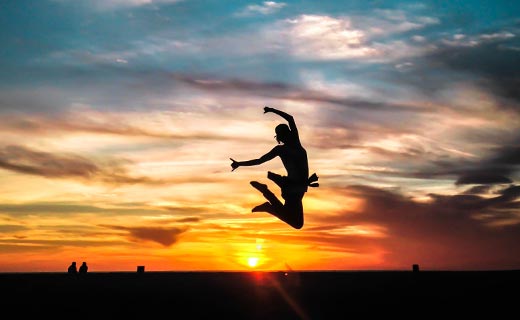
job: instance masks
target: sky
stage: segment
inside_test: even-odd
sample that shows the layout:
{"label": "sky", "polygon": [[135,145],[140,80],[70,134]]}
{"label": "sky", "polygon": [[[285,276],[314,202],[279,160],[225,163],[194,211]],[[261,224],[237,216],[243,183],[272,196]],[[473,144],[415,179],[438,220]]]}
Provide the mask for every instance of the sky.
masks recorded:
{"label": "sky", "polygon": [[[427,270],[507,270],[520,268],[520,14],[520,3],[513,1],[328,1],[66,0],[18,1],[0,2],[0,272],[62,272],[72,261],[87,262],[90,271],[135,271],[140,264],[150,271],[311,270],[409,270],[414,263]],[[319,188],[309,188],[303,200],[306,221],[302,229],[294,229],[267,213],[250,211],[265,200],[248,182],[255,180],[265,183],[279,196],[280,191],[266,176],[267,171],[287,174],[279,158],[255,167],[241,167],[231,173],[230,158],[240,161],[258,158],[276,146],[274,127],[285,120],[274,114],[262,112],[266,105],[293,115],[309,159],[310,172],[319,175]]]}

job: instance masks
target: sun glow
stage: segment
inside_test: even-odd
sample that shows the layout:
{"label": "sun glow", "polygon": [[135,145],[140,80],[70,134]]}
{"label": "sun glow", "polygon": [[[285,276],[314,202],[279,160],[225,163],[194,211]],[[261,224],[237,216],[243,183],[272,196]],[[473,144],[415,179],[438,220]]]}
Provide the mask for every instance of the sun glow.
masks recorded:
{"label": "sun glow", "polygon": [[249,267],[253,268],[257,266],[258,265],[258,261],[259,261],[258,257],[252,257],[248,258],[248,263]]}

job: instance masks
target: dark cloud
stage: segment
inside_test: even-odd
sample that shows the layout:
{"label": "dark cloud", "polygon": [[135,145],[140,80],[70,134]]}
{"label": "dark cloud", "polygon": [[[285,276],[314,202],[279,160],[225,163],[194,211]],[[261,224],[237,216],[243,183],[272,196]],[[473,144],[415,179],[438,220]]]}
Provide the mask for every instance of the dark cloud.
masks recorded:
{"label": "dark cloud", "polygon": [[480,172],[476,170],[475,172],[469,173],[464,174],[457,179],[455,183],[456,185],[473,184],[503,184],[512,183],[513,181],[505,176],[498,174],[494,173]]}
{"label": "dark cloud", "polygon": [[[518,178],[520,150],[516,144],[509,145],[505,140],[501,141],[504,145],[500,147],[495,147],[481,150],[482,158],[457,156],[451,153],[447,154],[442,150],[428,150],[418,146],[411,145],[396,151],[379,147],[359,145],[354,143],[354,138],[336,140],[331,136],[327,139],[311,139],[310,145],[316,148],[324,147],[329,150],[333,148],[350,149],[356,149],[374,159],[370,167],[350,169],[355,172],[376,174],[382,177],[393,177],[434,180],[441,179],[453,179],[456,186],[471,185],[501,185],[515,183]],[[328,180],[339,178],[332,175],[327,175]],[[394,170],[383,170],[379,169],[391,166]],[[339,132],[338,137],[347,136]],[[477,193],[475,189],[467,194]],[[365,175],[364,179],[371,179]]]}
{"label": "dark cloud", "polygon": [[198,217],[187,217],[185,218],[184,218],[176,220],[176,222],[182,223],[199,222],[200,220],[200,218]]}
{"label": "dark cloud", "polygon": [[495,198],[489,199],[488,200],[488,201],[499,202],[509,202],[514,201],[518,198],[520,197],[520,186],[512,185],[506,188],[505,188],[499,192],[500,196]]}
{"label": "dark cloud", "polygon": [[[505,138],[501,142],[504,146],[489,148],[486,150],[482,150],[483,158],[448,157],[441,154],[426,152],[416,148],[406,149],[401,152],[393,154],[384,150],[371,149],[371,152],[378,153],[393,160],[400,159],[408,159],[407,166],[402,167],[398,170],[391,172],[380,172],[380,174],[394,176],[424,179],[454,179],[456,185],[483,185],[506,184],[514,183],[517,178],[517,174],[520,167],[520,148],[515,144],[508,144]],[[420,162],[414,162],[414,160],[420,160]]]}
{"label": "dark cloud", "polygon": [[183,233],[187,231],[187,229],[183,229],[172,227],[126,227],[120,226],[100,225],[100,226],[108,228],[115,230],[119,230],[128,231],[130,238],[137,240],[143,240],[156,242],[162,245],[167,247],[173,245],[178,241],[178,237]]}
{"label": "dark cloud", "polygon": [[[460,268],[520,268],[520,257],[515,252],[517,245],[520,241],[520,217],[518,213],[520,186],[513,185],[499,191],[497,196],[489,198],[476,195],[459,194],[455,195],[443,195],[431,194],[431,202],[417,202],[396,192],[365,186],[351,186],[346,189],[346,194],[363,200],[364,205],[359,212],[347,212],[335,218],[338,224],[375,224],[386,228],[389,237],[381,239],[378,244],[390,252],[387,258],[390,263],[400,262],[405,265],[413,263],[435,264],[427,267],[451,268],[456,266]],[[334,219],[328,218],[324,223],[331,224]]]}
{"label": "dark cloud", "polygon": [[491,186],[489,185],[477,185],[479,186],[474,186],[464,191],[464,194],[486,194],[490,192]]}
{"label": "dark cloud", "polygon": [[520,39],[512,33],[508,32],[491,32],[493,33],[479,35],[474,37],[473,41],[469,44],[464,43],[441,46],[427,58],[435,62],[448,69],[472,75],[474,80],[482,86],[484,90],[492,92],[498,97],[504,98],[512,102],[501,105],[511,107],[517,111],[520,111],[520,76],[518,72],[520,68]]}
{"label": "dark cloud", "polygon": [[520,147],[516,145],[505,145],[501,147],[494,149],[492,155],[474,164],[472,168],[462,173],[456,182],[457,185],[466,184],[503,184],[512,183],[513,181],[510,177],[519,169],[517,165],[520,165]]}
{"label": "dark cloud", "polygon": [[[520,67],[520,30],[517,20],[502,21],[501,26],[485,30],[465,29],[456,24],[451,26],[447,25],[445,16],[442,24],[437,25],[440,29],[431,34],[425,34],[425,45],[429,45],[426,55],[407,58],[400,63],[410,63],[410,68],[402,69],[396,68],[399,64],[382,66],[377,75],[376,81],[384,81],[390,88],[385,92],[389,95],[402,92],[405,87],[412,91],[416,91],[431,101],[436,101],[435,107],[436,111],[447,111],[455,113],[474,112],[471,106],[464,107],[460,105],[453,106],[452,95],[445,92],[459,88],[461,83],[475,85],[483,92],[492,94],[495,98],[495,107],[508,111],[520,111],[520,91],[516,88],[520,87],[520,77],[518,71]],[[471,130],[466,129],[468,139],[479,141],[490,139],[489,134],[496,135],[502,131],[496,128],[491,132],[483,133],[483,129],[477,128]],[[454,28],[450,32],[445,28]]]}
{"label": "dark cloud", "polygon": [[22,231],[28,230],[31,228],[24,227],[26,226],[16,225],[0,225],[0,233],[8,233]]}
{"label": "dark cloud", "polygon": [[84,158],[73,155],[55,155],[50,153],[31,150],[22,146],[11,145],[3,147],[0,151],[0,167],[10,170],[22,173],[38,175],[50,177],[80,177],[87,178],[95,175],[102,170],[94,163]]}
{"label": "dark cloud", "polygon": [[46,177],[51,178],[65,178],[80,179],[86,181],[99,181],[111,184],[130,184],[141,183],[154,184],[163,182],[146,177],[133,177],[128,174],[126,169],[120,164],[116,162],[103,163],[94,161],[74,154],[57,154],[48,152],[32,150],[23,146],[15,145],[0,147],[0,168],[21,173]]}
{"label": "dark cloud", "polygon": [[520,165],[520,146],[518,145],[512,145],[508,146],[504,146],[496,150],[496,154],[491,160],[492,162],[504,165]]}

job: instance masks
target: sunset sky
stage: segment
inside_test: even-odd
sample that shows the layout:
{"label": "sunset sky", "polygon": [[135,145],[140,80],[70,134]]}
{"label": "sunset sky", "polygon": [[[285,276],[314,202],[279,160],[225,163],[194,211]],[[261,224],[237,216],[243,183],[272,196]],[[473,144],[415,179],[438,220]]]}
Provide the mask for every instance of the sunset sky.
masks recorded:
{"label": "sunset sky", "polygon": [[[191,270],[409,270],[416,263],[428,270],[520,269],[520,3],[515,1],[289,1],[62,0],[32,1],[1,1],[0,7],[0,272],[65,271],[72,261],[87,262],[90,271],[135,271],[140,264],[148,271]],[[284,120],[273,113],[263,114],[264,105],[293,114],[309,158],[310,172],[319,175],[320,188],[310,188],[304,197],[305,225],[298,231],[266,213],[250,213],[253,207],[265,201],[248,181],[264,182],[279,195],[279,189],[265,177],[268,170],[286,174],[279,158],[255,167],[241,167],[231,173],[230,157],[239,161],[258,158],[276,145],[274,127]]]}

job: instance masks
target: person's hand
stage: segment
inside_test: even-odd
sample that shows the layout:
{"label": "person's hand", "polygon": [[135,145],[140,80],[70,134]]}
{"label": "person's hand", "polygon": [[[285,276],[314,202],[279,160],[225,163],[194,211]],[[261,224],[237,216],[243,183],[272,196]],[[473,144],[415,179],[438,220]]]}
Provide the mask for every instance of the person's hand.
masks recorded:
{"label": "person's hand", "polygon": [[267,106],[265,106],[264,109],[264,114],[268,112],[272,111],[272,108],[271,108]]}
{"label": "person's hand", "polygon": [[230,171],[234,171],[237,168],[239,167],[239,163],[235,160],[231,158],[229,159],[233,162],[231,164],[232,170]]}

